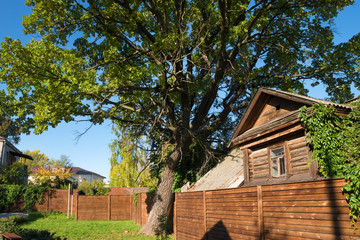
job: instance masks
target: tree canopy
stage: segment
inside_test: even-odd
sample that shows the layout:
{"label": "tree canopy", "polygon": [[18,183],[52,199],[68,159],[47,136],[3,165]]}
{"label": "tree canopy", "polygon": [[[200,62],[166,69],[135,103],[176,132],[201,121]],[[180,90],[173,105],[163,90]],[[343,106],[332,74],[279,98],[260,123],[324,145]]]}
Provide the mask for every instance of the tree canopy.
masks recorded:
{"label": "tree canopy", "polygon": [[20,123],[24,132],[34,129],[36,134],[55,126],[62,121],[87,120],[94,124],[101,124],[106,118],[127,129],[135,140],[145,134],[149,140],[151,155],[162,164],[162,179],[159,184],[153,208],[143,232],[154,233],[154,229],[159,226],[158,216],[170,214],[173,197],[171,190],[174,182],[174,175],[180,165],[185,177],[195,176],[187,173],[187,169],[197,167],[196,171],[201,171],[213,163],[212,159],[221,155],[236,123],[243,113],[254,91],[261,86],[306,94],[306,84],[324,84],[332,100],[341,101],[353,97],[349,86],[359,83],[358,63],[358,36],[345,43],[337,45],[333,43],[332,22],[340,10],[354,2],[353,0],[226,0],[213,1],[101,0],[27,0],[26,4],[32,7],[32,13],[23,20],[25,34],[36,34],[40,37],[27,44],[8,38],[1,43],[0,54],[0,80],[6,83],[7,89],[0,92],[1,99],[8,107],[0,110],[12,116]]}

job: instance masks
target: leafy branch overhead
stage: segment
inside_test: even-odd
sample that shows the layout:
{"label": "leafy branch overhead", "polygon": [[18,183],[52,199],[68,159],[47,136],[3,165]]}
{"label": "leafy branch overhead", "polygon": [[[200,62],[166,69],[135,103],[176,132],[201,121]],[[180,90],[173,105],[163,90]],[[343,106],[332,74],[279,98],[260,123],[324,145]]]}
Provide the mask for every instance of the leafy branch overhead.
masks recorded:
{"label": "leafy branch overhead", "polygon": [[[138,139],[143,135],[147,135],[150,154],[156,159],[162,159],[162,176],[155,199],[163,199],[155,202],[148,222],[156,224],[159,215],[169,215],[173,201],[171,190],[180,162],[183,173],[191,178],[216,162],[213,157],[222,156],[224,147],[231,135],[234,125],[242,115],[254,91],[261,86],[302,93],[306,93],[305,84],[324,84],[333,100],[339,101],[353,97],[350,90],[352,84],[358,86],[359,80],[358,63],[358,36],[347,43],[334,45],[333,40],[332,22],[340,10],[354,2],[353,0],[336,0],[320,1],[316,0],[216,1],[101,0],[97,1],[91,0],[27,0],[26,4],[32,7],[32,13],[23,20],[25,34],[37,34],[38,38],[26,44],[7,37],[0,45],[0,81],[6,83],[7,89],[0,92],[1,99],[4,104],[0,111],[14,117],[14,121],[21,124],[23,133],[33,129],[38,134],[50,127],[54,127],[62,121],[87,120],[94,124],[100,124],[107,118],[132,134],[132,138]],[[154,226],[146,225],[145,232],[153,233]],[[196,154],[198,149],[207,154]],[[175,183],[180,185],[183,181],[179,179]]]}

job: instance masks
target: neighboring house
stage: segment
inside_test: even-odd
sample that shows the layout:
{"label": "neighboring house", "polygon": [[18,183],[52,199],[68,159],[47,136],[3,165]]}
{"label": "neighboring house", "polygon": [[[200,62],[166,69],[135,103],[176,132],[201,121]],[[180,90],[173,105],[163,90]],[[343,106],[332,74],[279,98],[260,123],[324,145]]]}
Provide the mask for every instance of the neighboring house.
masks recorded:
{"label": "neighboring house", "polygon": [[260,185],[280,183],[296,182],[313,180],[321,178],[318,174],[318,166],[316,162],[310,162],[311,151],[305,138],[305,130],[303,125],[298,117],[299,113],[299,108],[303,106],[311,107],[314,103],[320,103],[334,106],[339,114],[347,115],[351,110],[351,106],[330,102],[296,94],[278,90],[264,88],[260,88],[255,95],[245,113],[241,119],[234,133],[228,146],[231,150],[229,155],[224,160],[192,186],[183,186],[182,191],[194,191],[229,188],[244,186]]}
{"label": "neighboring house", "polygon": [[102,181],[106,178],[96,173],[83,169],[79,167],[72,167],[70,171],[73,175],[72,177],[74,181],[80,184],[84,181],[92,182],[93,181]]}
{"label": "neighboring house", "polygon": [[31,183],[35,183],[42,179],[39,175],[42,170],[44,175],[44,171],[49,173],[53,173],[52,176],[48,176],[47,178],[52,181],[56,179],[57,172],[58,173],[64,173],[66,169],[63,167],[54,166],[52,167],[39,168],[35,167],[30,169],[30,173],[28,177],[28,182]]}
{"label": "neighboring house", "polygon": [[19,150],[5,138],[4,137],[0,137],[0,166],[6,166],[11,164],[19,160],[20,158],[21,157],[33,160],[32,157],[24,154]]}

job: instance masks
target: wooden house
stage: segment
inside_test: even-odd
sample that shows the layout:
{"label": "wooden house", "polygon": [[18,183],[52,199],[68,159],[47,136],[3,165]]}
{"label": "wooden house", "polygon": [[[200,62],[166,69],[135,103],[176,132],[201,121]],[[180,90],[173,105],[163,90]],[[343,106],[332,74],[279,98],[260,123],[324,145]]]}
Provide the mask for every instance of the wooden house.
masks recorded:
{"label": "wooden house", "polygon": [[314,103],[320,103],[334,106],[339,114],[348,114],[351,110],[350,106],[344,105],[278,90],[264,88],[260,88],[255,95],[233,134],[229,146],[232,149],[242,150],[243,162],[244,185],[260,185],[276,183],[294,182],[314,180],[319,178],[317,162],[310,162],[311,153],[311,149],[305,138],[305,128],[298,117],[299,113],[299,109],[303,106],[311,107]]}
{"label": "wooden house", "polygon": [[260,88],[254,96],[250,104],[235,130],[228,147],[230,148],[230,153],[224,160],[193,185],[185,185],[181,191],[198,191],[229,188],[235,188],[241,186],[264,185],[268,184],[281,183],[298,182],[321,179],[318,173],[318,166],[316,162],[310,162],[311,149],[305,138],[305,128],[298,117],[299,113],[299,109],[303,106],[311,107],[313,104],[318,103],[335,106],[339,114],[348,114],[351,110],[350,106],[283,91],[265,88]]}
{"label": "wooden house", "polygon": [[0,167],[4,167],[12,164],[20,159],[20,157],[26,158],[32,160],[33,160],[32,157],[24,154],[19,150],[11,143],[5,138],[0,136]]}

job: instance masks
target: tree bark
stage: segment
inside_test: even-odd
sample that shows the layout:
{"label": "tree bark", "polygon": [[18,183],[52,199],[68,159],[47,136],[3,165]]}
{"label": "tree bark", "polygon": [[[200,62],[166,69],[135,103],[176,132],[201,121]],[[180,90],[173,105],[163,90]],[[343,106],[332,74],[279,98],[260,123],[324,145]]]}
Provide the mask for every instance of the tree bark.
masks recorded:
{"label": "tree bark", "polygon": [[177,165],[181,158],[182,152],[180,147],[174,150],[170,156],[162,175],[161,181],[156,192],[153,202],[153,205],[146,223],[143,227],[139,232],[148,235],[155,235],[157,231],[161,229],[161,221],[159,221],[159,217],[164,217],[163,219],[169,220],[173,205],[174,201],[174,193],[172,193],[172,187],[174,180],[174,175]]}

